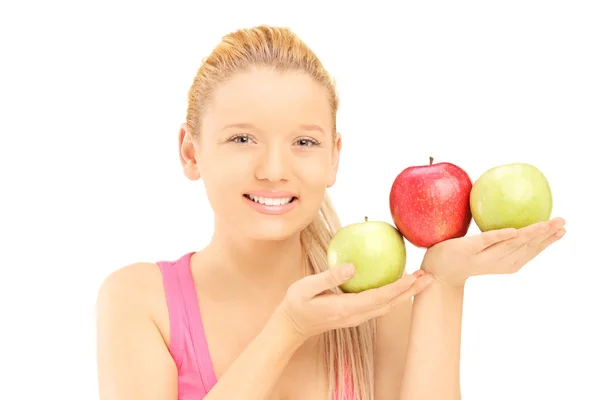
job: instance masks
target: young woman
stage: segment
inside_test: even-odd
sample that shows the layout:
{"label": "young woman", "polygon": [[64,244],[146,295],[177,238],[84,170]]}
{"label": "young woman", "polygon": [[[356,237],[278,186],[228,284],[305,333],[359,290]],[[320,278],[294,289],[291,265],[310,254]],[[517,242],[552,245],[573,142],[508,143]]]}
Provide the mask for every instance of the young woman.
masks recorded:
{"label": "young woman", "polygon": [[[190,90],[187,117],[179,132],[180,159],[186,178],[203,181],[215,216],[214,235],[208,247],[186,254],[177,260],[134,264],[119,269],[106,278],[98,294],[98,363],[101,400],[228,400],[307,399],[447,400],[460,399],[459,362],[463,289],[467,277],[480,274],[515,272],[565,233],[561,218],[517,230],[507,229],[445,241],[427,250],[419,271],[385,287],[356,294],[342,294],[337,287],[352,276],[351,264],[327,268],[326,245],[340,225],[326,192],[335,182],[342,141],[336,130],[337,95],[331,79],[311,50],[288,29],[261,26],[228,34],[201,66]],[[183,199],[183,205],[193,211],[194,201]]]}

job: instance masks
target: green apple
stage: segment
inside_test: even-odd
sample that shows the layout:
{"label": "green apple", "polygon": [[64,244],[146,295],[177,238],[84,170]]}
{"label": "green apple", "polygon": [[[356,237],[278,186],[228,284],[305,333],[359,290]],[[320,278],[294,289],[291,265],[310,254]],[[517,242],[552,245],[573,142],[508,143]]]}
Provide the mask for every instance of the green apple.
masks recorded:
{"label": "green apple", "polygon": [[474,183],[470,194],[470,206],[474,221],[482,232],[510,227],[519,229],[537,222],[549,220],[553,206],[552,192],[547,179],[539,169],[532,165],[524,163],[513,163],[497,166],[484,172]]}
{"label": "green apple", "polygon": [[328,263],[330,268],[340,264],[351,263],[355,266],[355,275],[349,280],[339,286],[342,291],[355,293],[370,289],[377,288],[396,281],[403,275],[406,264],[406,251],[404,239],[398,230],[390,224],[382,221],[370,221],[365,216],[365,221],[354,223],[346,226],[337,231],[329,244],[327,253]]}

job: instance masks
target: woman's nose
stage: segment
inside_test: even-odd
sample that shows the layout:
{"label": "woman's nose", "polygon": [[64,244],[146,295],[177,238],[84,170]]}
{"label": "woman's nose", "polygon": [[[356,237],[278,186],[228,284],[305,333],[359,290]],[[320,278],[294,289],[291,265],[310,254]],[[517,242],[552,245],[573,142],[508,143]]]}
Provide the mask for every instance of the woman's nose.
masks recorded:
{"label": "woman's nose", "polygon": [[273,146],[267,146],[257,161],[256,170],[255,174],[257,179],[275,182],[288,179],[289,169],[289,154],[279,146]]}

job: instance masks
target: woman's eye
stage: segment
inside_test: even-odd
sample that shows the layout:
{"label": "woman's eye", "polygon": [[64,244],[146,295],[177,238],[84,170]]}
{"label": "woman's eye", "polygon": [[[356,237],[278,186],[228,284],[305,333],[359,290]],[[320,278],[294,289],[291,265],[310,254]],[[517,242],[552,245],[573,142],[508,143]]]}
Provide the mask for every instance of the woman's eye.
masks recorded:
{"label": "woman's eye", "polygon": [[302,147],[309,147],[318,145],[320,144],[316,141],[311,139],[303,138],[304,139],[299,139],[297,142],[298,145]]}
{"label": "woman's eye", "polygon": [[252,140],[249,136],[245,135],[238,135],[233,137],[229,140],[235,143],[244,144],[249,144]]}

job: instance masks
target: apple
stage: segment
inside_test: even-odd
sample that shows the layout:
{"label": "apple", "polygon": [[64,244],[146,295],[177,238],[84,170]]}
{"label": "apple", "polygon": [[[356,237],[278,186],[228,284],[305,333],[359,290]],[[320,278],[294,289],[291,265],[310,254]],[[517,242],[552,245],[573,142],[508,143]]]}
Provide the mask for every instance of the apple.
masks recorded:
{"label": "apple", "polygon": [[342,264],[349,263],[355,265],[355,275],[339,286],[343,292],[357,293],[366,290],[380,287],[398,280],[404,274],[406,263],[406,250],[404,240],[399,231],[392,225],[383,221],[370,221],[365,216],[365,221],[357,222],[343,227],[336,232],[329,243],[327,251],[327,259],[329,268]]}
{"label": "apple", "polygon": [[428,248],[442,241],[465,236],[471,223],[472,217],[470,209],[469,197],[472,186],[472,182],[468,174],[461,168],[454,164],[447,162],[434,163],[431,156],[429,165],[412,166],[405,169],[395,178],[390,191],[389,200],[390,211],[395,225],[407,241],[420,248]]}
{"label": "apple", "polygon": [[525,163],[513,163],[497,166],[486,171],[474,182],[470,197],[470,206],[474,221],[482,232],[505,228],[521,228],[537,222],[549,220],[553,206],[553,196],[547,179],[539,169],[532,165]]}

